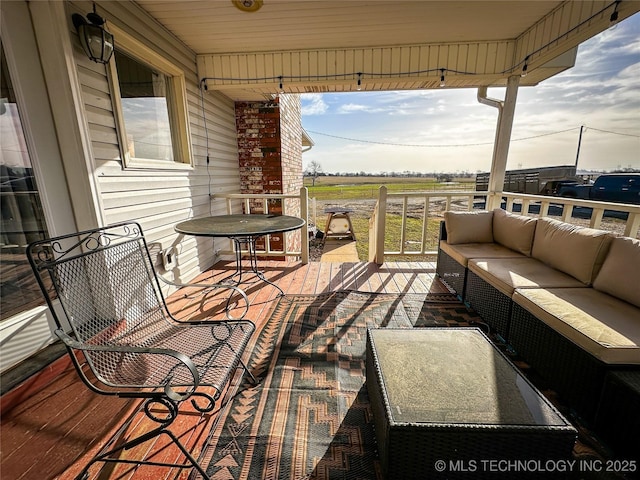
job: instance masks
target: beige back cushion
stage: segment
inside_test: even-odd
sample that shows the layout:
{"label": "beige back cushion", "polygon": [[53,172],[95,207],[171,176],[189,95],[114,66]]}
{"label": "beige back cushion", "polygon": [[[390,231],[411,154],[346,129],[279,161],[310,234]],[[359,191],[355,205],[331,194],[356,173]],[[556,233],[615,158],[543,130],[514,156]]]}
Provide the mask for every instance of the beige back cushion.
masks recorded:
{"label": "beige back cushion", "polygon": [[540,218],[537,223],[532,251],[532,256],[546,264],[570,275],[579,280],[586,285],[591,285],[603,262],[612,238],[610,234],[604,231],[582,227],[546,218]]}
{"label": "beige back cushion", "polygon": [[530,256],[537,222],[537,219],[520,215],[514,215],[502,209],[495,209],[493,217],[493,237],[496,242],[510,249],[528,256]]}
{"label": "beige back cushion", "polygon": [[640,240],[623,237],[612,239],[610,248],[601,269],[596,278],[593,284],[594,288],[628,302],[636,306],[640,307]]}
{"label": "beige back cushion", "polygon": [[474,212],[459,212],[445,211],[444,216],[448,244],[481,243],[491,243],[494,241],[492,231],[492,224],[493,212],[482,211]]}

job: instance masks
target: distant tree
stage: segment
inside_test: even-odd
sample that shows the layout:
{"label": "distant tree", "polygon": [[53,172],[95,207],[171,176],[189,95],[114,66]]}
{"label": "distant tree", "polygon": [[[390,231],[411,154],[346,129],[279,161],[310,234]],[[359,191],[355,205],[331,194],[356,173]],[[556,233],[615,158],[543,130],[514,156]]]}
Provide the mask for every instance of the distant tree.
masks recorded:
{"label": "distant tree", "polygon": [[312,181],[312,186],[315,186],[315,182],[318,176],[320,176],[322,172],[322,167],[320,163],[314,160],[312,160],[307,167],[304,173],[304,176],[311,177]]}

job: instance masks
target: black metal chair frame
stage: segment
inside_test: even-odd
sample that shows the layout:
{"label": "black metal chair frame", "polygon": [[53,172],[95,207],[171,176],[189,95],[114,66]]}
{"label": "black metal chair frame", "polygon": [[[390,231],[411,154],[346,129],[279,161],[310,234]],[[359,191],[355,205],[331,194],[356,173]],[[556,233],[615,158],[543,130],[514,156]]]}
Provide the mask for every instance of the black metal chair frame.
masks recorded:
{"label": "black metal chair frame", "polygon": [[[95,393],[130,399],[141,399],[140,411],[159,426],[134,438],[119,439],[135,416],[130,418],[82,471],[77,478],[85,480],[92,465],[97,462],[127,463],[197,470],[205,479],[209,479],[205,471],[169,427],[178,416],[182,403],[188,400],[197,411],[204,414],[213,411],[216,403],[227,388],[223,404],[233,393],[229,387],[238,371],[248,373],[251,382],[257,382],[241,358],[255,328],[253,321],[241,319],[185,321],[175,318],[169,311],[140,225],[134,222],[126,222],[35,242],[27,246],[27,256],[57,327],[55,333],[63,342],[82,381]],[[186,457],[185,463],[165,463],[144,458],[139,460],[118,458],[117,454],[161,435],[167,435]],[[201,286],[233,289],[246,300],[246,294],[233,285],[206,285]],[[198,387],[209,387],[201,392]]]}

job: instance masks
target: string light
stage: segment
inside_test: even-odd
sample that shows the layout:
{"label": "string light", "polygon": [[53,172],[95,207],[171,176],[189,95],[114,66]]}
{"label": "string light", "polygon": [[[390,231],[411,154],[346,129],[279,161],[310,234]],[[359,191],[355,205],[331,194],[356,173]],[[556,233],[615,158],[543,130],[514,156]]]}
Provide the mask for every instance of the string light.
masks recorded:
{"label": "string light", "polygon": [[610,28],[613,29],[615,28],[618,22],[619,16],[618,10],[617,9],[620,2],[620,0],[617,0],[615,3],[614,10],[611,15],[610,18]]}
{"label": "string light", "polygon": [[[379,79],[396,77],[419,76],[440,73],[440,86],[445,87],[445,71],[453,75],[474,76],[480,76],[486,73],[464,71],[440,67],[421,70],[398,72],[351,72],[316,75],[298,75],[245,78],[233,77],[205,77],[201,79],[206,90],[206,80],[229,82],[255,83],[262,82],[267,83],[278,79],[280,93],[284,93],[283,83],[285,79],[293,81],[301,81],[347,79],[357,75],[357,89],[360,90],[362,85],[361,79],[365,74],[368,78]],[[521,77],[528,75],[528,68],[532,57],[547,49],[547,48],[590,22],[595,18],[601,15],[613,6],[614,10],[609,17],[613,28],[619,20],[618,5],[621,0],[615,0],[604,7],[593,15],[552,40],[526,55],[524,60],[509,67],[502,71],[492,73],[498,75],[513,74],[521,66]]]}
{"label": "string light", "polygon": [[[293,81],[318,80],[331,80],[340,78],[345,79],[356,77],[360,75],[362,77],[367,76],[373,78],[388,78],[402,76],[411,76],[426,75],[444,71],[459,75],[473,76],[484,75],[481,73],[444,68],[433,68],[421,70],[396,72],[355,72],[309,75],[285,75],[257,77],[202,77],[201,82],[209,80],[215,81],[248,82],[261,82],[266,83],[278,80],[281,84],[285,80]],[[512,68],[499,73],[506,73],[515,67],[510,67]]]}
{"label": "string light", "polygon": [[528,64],[529,56],[527,56],[524,61],[524,64],[522,68],[521,77],[526,77],[528,73]]}

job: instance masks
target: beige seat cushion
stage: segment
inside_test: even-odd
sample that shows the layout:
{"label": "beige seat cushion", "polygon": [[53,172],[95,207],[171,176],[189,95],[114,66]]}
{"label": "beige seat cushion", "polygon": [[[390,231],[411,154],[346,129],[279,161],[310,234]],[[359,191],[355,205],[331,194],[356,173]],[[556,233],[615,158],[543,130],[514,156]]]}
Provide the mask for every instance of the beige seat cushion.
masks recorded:
{"label": "beige seat cushion", "polygon": [[469,259],[478,258],[525,258],[522,254],[514,251],[501,245],[494,243],[473,243],[454,245],[447,244],[446,241],[440,241],[440,248],[457,262],[466,267]]}
{"label": "beige seat cushion", "polygon": [[583,284],[574,278],[550,267],[532,258],[524,257],[520,258],[498,259],[472,259],[468,261],[468,269],[509,297],[510,298],[516,288],[557,288],[564,287],[569,288],[573,287],[577,288],[582,287],[586,288]]}
{"label": "beige seat cushion", "polygon": [[609,294],[626,301],[640,308],[640,240],[623,237],[613,239],[608,253],[600,270],[594,282],[593,287],[601,291]]}
{"label": "beige seat cushion", "polygon": [[604,231],[581,227],[546,218],[540,218],[537,223],[531,256],[550,266],[570,275],[587,285],[591,285],[603,262],[609,246],[612,236]]}
{"label": "beige seat cushion", "polygon": [[557,289],[520,289],[515,292],[513,300],[556,331],[602,361],[609,364],[640,364],[640,309],[592,288],[561,288]]}
{"label": "beige seat cushion", "polygon": [[502,209],[495,209],[493,212],[493,233],[494,241],[526,256],[530,256],[537,222],[537,219],[521,215],[517,215],[507,212]]}
{"label": "beige seat cushion", "polygon": [[458,212],[446,211],[444,215],[447,238],[447,243],[452,244],[479,243],[491,243],[494,241],[492,231],[492,224],[493,212],[482,211],[472,212]]}

